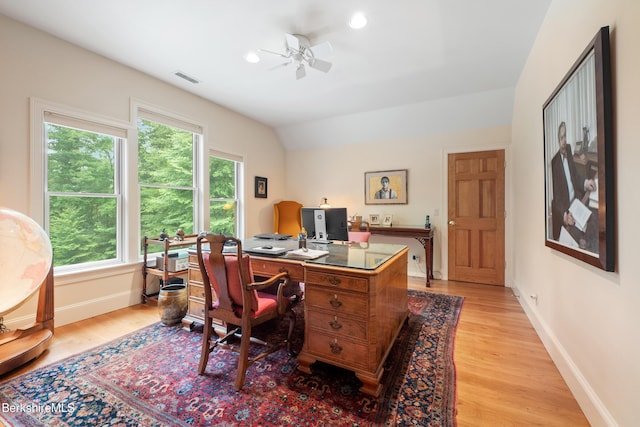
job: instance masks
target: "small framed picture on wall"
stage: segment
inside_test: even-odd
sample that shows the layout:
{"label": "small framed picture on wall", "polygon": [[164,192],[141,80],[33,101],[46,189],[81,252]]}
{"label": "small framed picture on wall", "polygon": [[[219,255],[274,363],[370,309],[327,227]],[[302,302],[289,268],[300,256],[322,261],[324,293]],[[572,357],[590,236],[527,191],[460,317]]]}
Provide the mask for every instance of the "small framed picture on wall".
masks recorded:
{"label": "small framed picture on wall", "polygon": [[266,177],[262,177],[256,176],[255,179],[255,197],[258,198],[267,198],[267,194],[268,189],[267,188],[268,180]]}

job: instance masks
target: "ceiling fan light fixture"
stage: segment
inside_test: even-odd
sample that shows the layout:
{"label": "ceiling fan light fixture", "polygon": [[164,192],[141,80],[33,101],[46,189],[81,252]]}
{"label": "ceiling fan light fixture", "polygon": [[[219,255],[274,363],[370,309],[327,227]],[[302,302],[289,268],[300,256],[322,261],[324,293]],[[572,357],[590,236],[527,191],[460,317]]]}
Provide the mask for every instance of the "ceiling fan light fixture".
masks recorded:
{"label": "ceiling fan light fixture", "polygon": [[305,65],[313,69],[326,73],[331,69],[332,63],[318,58],[318,56],[323,56],[329,54],[333,51],[331,44],[327,41],[312,46],[307,37],[299,34],[293,34],[285,33],[285,52],[283,53],[264,49],[260,49],[260,51],[285,58],[288,61],[272,68],[273,69],[282,67],[292,63],[296,63],[296,79],[300,79],[306,77],[306,72]]}
{"label": "ceiling fan light fixture", "polygon": [[360,29],[364,28],[367,24],[367,19],[365,15],[361,12],[355,12],[351,17],[349,21],[349,26],[354,29]]}
{"label": "ceiling fan light fixture", "polygon": [[254,64],[259,62],[260,61],[260,57],[259,56],[256,52],[250,51],[244,55],[244,59],[248,62]]}

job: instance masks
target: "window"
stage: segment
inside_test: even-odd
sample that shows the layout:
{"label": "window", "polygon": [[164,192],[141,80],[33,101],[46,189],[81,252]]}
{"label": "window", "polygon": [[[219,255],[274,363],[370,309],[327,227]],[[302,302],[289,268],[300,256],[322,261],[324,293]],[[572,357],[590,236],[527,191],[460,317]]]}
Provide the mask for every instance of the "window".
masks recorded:
{"label": "window", "polygon": [[[134,103],[132,123],[106,118],[68,107],[32,98],[31,103],[31,169],[33,173],[31,184],[31,216],[43,225],[53,243],[55,271],[79,271],[106,265],[137,262],[141,253],[141,237],[145,235],[156,237],[165,229],[172,238],[179,228],[187,234],[194,234],[203,228],[203,219],[208,216],[206,194],[202,189],[207,182],[207,175],[197,171],[208,167],[202,155],[202,128],[187,121],[149,111]],[[128,134],[137,124],[138,138],[127,139]],[[231,218],[238,221],[234,213]]]}
{"label": "window", "polygon": [[122,249],[120,228],[122,207],[120,180],[120,152],[126,131],[97,123],[45,110],[41,116],[43,132],[44,166],[44,223],[54,249],[54,266],[59,267],[122,260]]}
{"label": "window", "polygon": [[173,237],[180,228],[186,235],[195,234],[198,223],[197,208],[197,175],[196,171],[198,148],[201,138],[201,130],[194,126],[144,110],[139,110],[138,129],[138,179],[140,191],[140,227],[141,236],[156,237],[164,230]]}
{"label": "window", "polygon": [[231,156],[220,154],[218,155],[214,154],[209,157],[209,181],[210,195],[209,199],[210,209],[210,231],[214,233],[238,237],[239,223],[240,225],[239,211],[240,200],[238,188],[241,188],[239,181],[241,175],[242,162],[238,159],[225,158]]}

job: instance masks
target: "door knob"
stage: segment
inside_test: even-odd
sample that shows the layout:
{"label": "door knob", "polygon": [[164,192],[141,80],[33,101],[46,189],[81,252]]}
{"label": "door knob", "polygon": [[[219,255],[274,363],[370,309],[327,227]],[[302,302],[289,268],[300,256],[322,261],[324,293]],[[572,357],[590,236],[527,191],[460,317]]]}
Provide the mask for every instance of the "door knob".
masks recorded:
{"label": "door knob", "polygon": [[455,225],[455,221],[451,220],[447,223],[452,226]]}

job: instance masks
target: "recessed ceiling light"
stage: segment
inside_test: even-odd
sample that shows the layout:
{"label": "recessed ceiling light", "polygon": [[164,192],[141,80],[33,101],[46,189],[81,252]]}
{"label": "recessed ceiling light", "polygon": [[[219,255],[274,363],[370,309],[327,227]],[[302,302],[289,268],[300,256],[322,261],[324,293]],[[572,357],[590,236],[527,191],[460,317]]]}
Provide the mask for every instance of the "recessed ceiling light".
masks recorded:
{"label": "recessed ceiling light", "polygon": [[354,29],[360,29],[366,26],[367,22],[367,20],[364,14],[360,12],[356,12],[358,13],[353,14],[349,22],[349,26]]}
{"label": "recessed ceiling light", "polygon": [[246,53],[244,57],[247,62],[252,63],[257,63],[260,61],[260,57],[257,54],[257,53],[251,51],[251,52]]}

